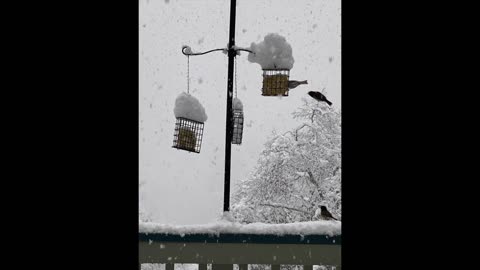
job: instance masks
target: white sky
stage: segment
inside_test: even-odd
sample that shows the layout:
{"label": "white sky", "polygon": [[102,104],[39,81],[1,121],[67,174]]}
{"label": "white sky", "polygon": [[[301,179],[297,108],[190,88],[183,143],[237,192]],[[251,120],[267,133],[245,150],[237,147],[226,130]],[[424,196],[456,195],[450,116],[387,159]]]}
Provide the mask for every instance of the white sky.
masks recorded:
{"label": "white sky", "polygon": [[[225,122],[227,74],[228,57],[221,52],[214,52],[206,55],[190,57],[190,91],[204,106],[209,119],[205,123],[201,153],[197,154],[172,148],[175,119],[173,111],[176,97],[187,88],[187,57],[181,53],[181,45],[188,45],[197,52],[226,47],[228,41],[230,0],[140,0],[139,33],[139,75],[140,79],[139,114],[139,153],[140,181],[145,183],[140,191],[143,206],[156,222],[175,224],[195,224],[211,222],[223,211],[223,194],[225,143]],[[251,174],[264,144],[274,131],[283,133],[298,125],[290,114],[301,105],[301,97],[309,98],[307,91],[319,91],[325,87],[326,95],[336,109],[341,109],[341,0],[237,0],[236,46],[249,47],[252,42],[259,43],[266,34],[274,32],[284,36],[293,49],[294,65],[290,73],[290,80],[308,80],[308,86],[303,85],[291,90],[288,97],[261,97],[262,73],[260,65],[248,62],[246,51],[237,57],[238,97],[243,103],[245,122],[242,146],[232,145],[231,185],[233,189],[238,182]]]}

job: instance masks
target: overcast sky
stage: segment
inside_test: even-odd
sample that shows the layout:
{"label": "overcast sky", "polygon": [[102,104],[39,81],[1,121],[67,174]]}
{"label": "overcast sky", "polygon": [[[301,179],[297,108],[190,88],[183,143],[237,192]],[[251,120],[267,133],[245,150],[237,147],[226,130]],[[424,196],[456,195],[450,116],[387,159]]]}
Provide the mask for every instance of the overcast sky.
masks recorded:
{"label": "overcast sky", "polygon": [[[187,89],[187,57],[181,53],[181,45],[188,45],[199,52],[226,47],[228,42],[230,0],[140,0],[139,29],[139,123],[139,155],[140,181],[144,183],[140,190],[141,203],[152,216],[155,222],[175,224],[197,224],[212,222],[223,211],[223,198],[227,69],[228,57],[220,52],[190,57],[190,91],[204,106],[209,119],[205,123],[201,153],[197,154],[172,148],[175,123],[173,110],[176,97]],[[341,0],[237,0],[236,21],[236,46],[249,47],[252,42],[259,43],[267,33],[277,33],[285,37],[292,47],[295,62],[290,74],[290,80],[308,80],[308,86],[303,85],[291,90],[288,97],[261,97],[262,71],[258,64],[248,62],[246,51],[237,57],[238,95],[244,106],[245,125],[242,145],[232,145],[231,185],[233,189],[240,180],[246,178],[253,172],[264,143],[272,136],[272,132],[283,133],[300,124],[292,118],[291,113],[300,106],[302,97],[310,98],[306,93],[311,90],[319,91],[323,88],[336,109],[341,110]]]}

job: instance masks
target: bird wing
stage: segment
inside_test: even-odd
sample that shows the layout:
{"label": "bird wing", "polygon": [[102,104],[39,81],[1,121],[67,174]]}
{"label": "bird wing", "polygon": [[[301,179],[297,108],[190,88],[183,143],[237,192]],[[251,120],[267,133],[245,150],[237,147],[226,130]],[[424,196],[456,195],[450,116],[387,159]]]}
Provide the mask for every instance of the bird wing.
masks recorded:
{"label": "bird wing", "polygon": [[325,211],[324,216],[331,218],[333,218],[332,214],[330,212],[326,212]]}
{"label": "bird wing", "polygon": [[308,91],[308,95],[309,95],[313,98],[317,100],[318,100],[318,97],[315,92],[310,91],[309,93]]}
{"label": "bird wing", "polygon": [[326,215],[327,216],[330,218],[338,221],[339,220],[334,217],[333,216],[330,212],[327,212]]}

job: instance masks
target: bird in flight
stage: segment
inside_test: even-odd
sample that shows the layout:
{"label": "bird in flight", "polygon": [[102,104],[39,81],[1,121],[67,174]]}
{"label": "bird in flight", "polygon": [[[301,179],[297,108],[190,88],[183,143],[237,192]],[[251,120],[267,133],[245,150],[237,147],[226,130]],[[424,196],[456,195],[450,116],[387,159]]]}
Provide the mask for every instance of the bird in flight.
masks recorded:
{"label": "bird in flight", "polygon": [[333,104],[328,100],[327,99],[323,94],[317,91],[309,91],[308,94],[313,98],[318,101],[322,101],[325,102],[330,106]]}

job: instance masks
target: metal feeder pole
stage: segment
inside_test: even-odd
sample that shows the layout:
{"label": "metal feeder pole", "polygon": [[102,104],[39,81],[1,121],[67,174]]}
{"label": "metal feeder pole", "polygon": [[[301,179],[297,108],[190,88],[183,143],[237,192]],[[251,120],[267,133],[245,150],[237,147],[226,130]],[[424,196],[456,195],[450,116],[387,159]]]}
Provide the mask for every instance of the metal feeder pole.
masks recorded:
{"label": "metal feeder pole", "polygon": [[227,92],[226,122],[225,159],[224,186],[224,206],[223,211],[230,211],[230,180],[231,158],[231,145],[233,134],[232,122],[233,118],[232,104],[233,94],[233,83],[234,61],[234,57],[236,57],[236,51],[234,50],[235,42],[235,28],[236,6],[236,0],[231,0],[230,11],[230,28],[229,32],[228,55],[228,69]]}
{"label": "metal feeder pole", "polygon": [[216,51],[228,51],[228,70],[227,93],[226,121],[225,160],[224,185],[224,211],[228,212],[230,208],[230,180],[231,158],[231,147],[233,135],[233,110],[232,106],[233,96],[233,87],[234,65],[234,60],[237,54],[237,51],[244,51],[255,54],[255,52],[244,48],[235,48],[235,24],[236,4],[236,0],[231,0],[230,15],[230,28],[228,48],[224,49],[220,48],[218,49],[214,49],[204,52],[199,52],[195,53],[186,51],[189,46],[182,46],[182,53],[187,56],[195,56],[207,54]]}

